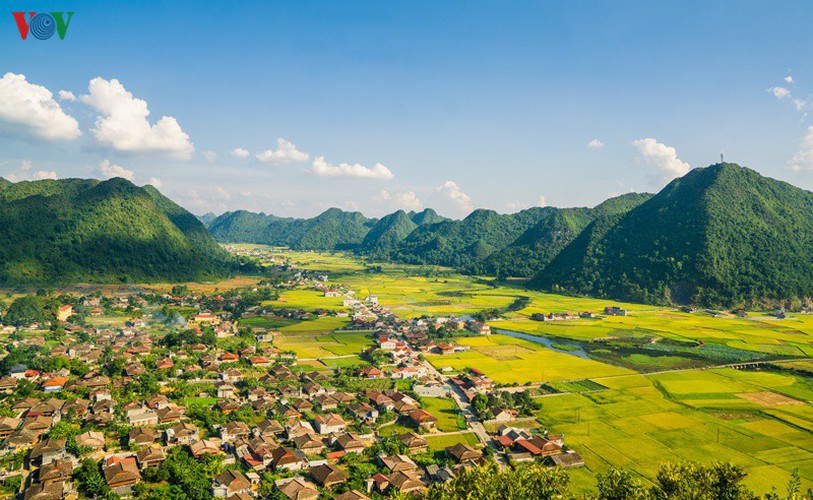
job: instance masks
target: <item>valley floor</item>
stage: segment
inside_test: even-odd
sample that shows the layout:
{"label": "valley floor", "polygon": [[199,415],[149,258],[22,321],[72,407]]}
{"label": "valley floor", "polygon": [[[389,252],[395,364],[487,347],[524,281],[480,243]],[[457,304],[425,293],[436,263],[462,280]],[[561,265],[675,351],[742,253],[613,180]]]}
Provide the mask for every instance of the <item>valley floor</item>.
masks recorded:
{"label": "valley floor", "polygon": [[[494,331],[507,330],[542,337],[548,345],[500,334],[455,338],[455,342],[469,349],[452,354],[426,356],[429,362],[454,374],[475,366],[497,383],[535,390],[540,409],[520,423],[526,427],[542,427],[553,433],[564,433],[567,444],[585,458],[585,467],[571,471],[576,491],[587,491],[595,485],[595,473],[618,467],[632,470],[651,481],[661,462],[721,460],[741,464],[748,473],[747,484],[760,494],[784,485],[798,466],[806,487],[813,487],[813,360],[813,315],[790,314],[783,320],[761,312],[739,317],[724,311],[681,312],[675,309],[548,294],[465,276],[440,268],[367,263],[339,253],[285,252],[281,254],[303,268],[329,272],[331,282],[344,284],[362,298],[374,294],[382,305],[404,318],[473,315],[488,310],[504,310],[488,323]],[[303,357],[316,357],[327,366],[352,364],[352,358],[343,357],[365,340],[346,333],[306,332],[304,327],[283,326],[281,342]],[[305,307],[332,307],[339,302],[304,294],[284,300]],[[580,313],[590,311],[597,316],[542,322],[530,318],[553,313]],[[606,306],[618,306],[628,311],[626,316],[601,315]],[[526,298],[527,304],[519,310],[504,311],[519,298]]]}

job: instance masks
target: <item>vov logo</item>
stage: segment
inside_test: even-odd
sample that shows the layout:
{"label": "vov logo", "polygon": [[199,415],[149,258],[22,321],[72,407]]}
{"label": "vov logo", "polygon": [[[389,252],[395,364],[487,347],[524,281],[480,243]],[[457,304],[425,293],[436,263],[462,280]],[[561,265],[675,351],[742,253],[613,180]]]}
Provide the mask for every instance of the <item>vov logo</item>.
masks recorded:
{"label": "vov logo", "polygon": [[22,40],[26,40],[29,34],[39,40],[46,40],[51,38],[55,32],[58,33],[60,40],[64,40],[74,12],[28,12],[28,21],[26,21],[25,12],[11,12],[16,22]]}

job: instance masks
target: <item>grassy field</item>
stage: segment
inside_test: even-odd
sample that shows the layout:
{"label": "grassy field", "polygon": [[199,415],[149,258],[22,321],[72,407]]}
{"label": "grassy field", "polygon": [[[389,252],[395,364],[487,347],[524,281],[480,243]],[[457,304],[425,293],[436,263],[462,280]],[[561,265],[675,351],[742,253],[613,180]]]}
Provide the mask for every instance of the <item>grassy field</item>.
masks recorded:
{"label": "grassy field", "polygon": [[264,328],[272,330],[301,323],[299,320],[281,317],[256,317],[254,318],[248,318],[240,320],[240,326],[256,328]]}
{"label": "grassy field", "polygon": [[426,358],[437,368],[449,366],[458,371],[471,367],[479,368],[496,382],[504,384],[534,382],[543,382],[628,374],[628,370],[554,351],[535,343],[503,335],[491,335],[490,336],[463,338],[459,340],[460,344],[470,346],[471,350],[451,355],[431,355]]}
{"label": "grassy field", "polygon": [[480,443],[476,435],[472,432],[467,432],[466,433],[439,435],[430,435],[424,436],[429,446],[429,452],[437,452],[442,451],[446,448],[461,443],[468,444],[474,446]]}
{"label": "grassy field", "polygon": [[283,329],[281,334],[274,340],[274,345],[277,349],[294,351],[299,358],[320,358],[351,355],[358,355],[362,350],[374,345],[366,333],[313,333],[308,331],[302,332],[295,331],[293,332]]}
{"label": "grassy field", "polygon": [[635,338],[654,337],[671,339],[684,342],[703,341],[707,343],[724,345],[736,349],[789,357],[813,356],[813,315],[798,315],[782,320],[759,314],[753,314],[745,319],[731,316],[715,317],[709,314],[699,313],[690,314],[667,310],[653,309],[649,306],[629,306],[632,312],[626,317],[613,316],[600,319],[582,319],[554,322],[541,322],[529,320],[529,315],[539,311],[543,303],[535,300],[530,307],[512,314],[512,319],[494,324],[502,328],[525,333],[587,341],[609,338]]}
{"label": "grassy field", "polygon": [[437,428],[442,432],[451,432],[466,429],[465,420],[459,414],[457,406],[451,398],[439,398],[425,397],[420,399],[422,408],[430,413],[438,419],[437,424]]}
{"label": "grassy field", "polygon": [[[539,421],[552,432],[564,433],[568,444],[582,454],[591,472],[603,471],[613,467],[629,468],[647,479],[652,479],[660,463],[681,460],[708,462],[715,460],[729,461],[743,465],[748,473],[747,483],[758,492],[765,493],[774,485],[781,485],[788,480],[794,467],[799,467],[803,477],[813,478],[813,410],[810,404],[811,383],[793,375],[761,372],[743,372],[730,369],[600,378],[596,381],[609,388],[599,392],[538,397],[541,407],[537,415]],[[580,475],[574,479],[578,488],[585,490],[594,485],[593,475]],[[804,487],[813,486],[809,480]]]}
{"label": "grassy field", "polygon": [[298,289],[296,290],[289,290],[281,293],[277,300],[269,303],[275,307],[284,307],[299,308],[307,310],[312,310],[319,308],[336,311],[346,309],[343,305],[343,298],[339,297],[325,297],[323,292],[312,290]]}
{"label": "grassy field", "polygon": [[325,316],[306,321],[302,321],[279,328],[279,332],[294,333],[328,333],[346,326],[350,322],[349,318],[345,318],[333,316]]}

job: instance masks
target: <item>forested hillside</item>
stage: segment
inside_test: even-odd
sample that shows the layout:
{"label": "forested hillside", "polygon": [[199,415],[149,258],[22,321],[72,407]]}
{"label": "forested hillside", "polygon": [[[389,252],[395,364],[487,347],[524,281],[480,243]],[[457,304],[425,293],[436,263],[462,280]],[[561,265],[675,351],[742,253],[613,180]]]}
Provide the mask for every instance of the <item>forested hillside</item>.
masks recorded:
{"label": "forested hillside", "polygon": [[123,179],[117,178],[105,181],[75,179],[10,182],[0,182],[0,282],[5,284],[62,283],[82,281],[107,282],[172,280],[193,280],[227,275],[233,262],[194,216],[162,195],[152,187],[141,188]]}
{"label": "forested hillside", "polygon": [[705,168],[695,169],[683,177],[674,180],[655,196],[625,214],[597,219],[570,245],[561,252],[535,279],[536,285],[552,290],[657,303],[669,302],[732,306],[763,301],[805,300],[813,295],[813,194],[784,182],[764,177],[752,170],[733,164],[718,164]]}

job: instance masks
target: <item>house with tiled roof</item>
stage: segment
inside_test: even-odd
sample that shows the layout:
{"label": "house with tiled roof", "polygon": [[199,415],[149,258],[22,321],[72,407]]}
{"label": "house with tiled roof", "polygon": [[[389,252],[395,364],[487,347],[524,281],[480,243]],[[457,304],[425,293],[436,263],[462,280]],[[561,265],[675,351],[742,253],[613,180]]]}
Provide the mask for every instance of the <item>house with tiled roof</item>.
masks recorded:
{"label": "house with tiled roof", "polygon": [[232,469],[226,469],[214,479],[212,486],[212,493],[214,497],[220,497],[225,498],[237,494],[251,494],[252,490],[252,485],[250,480],[240,471]]}

